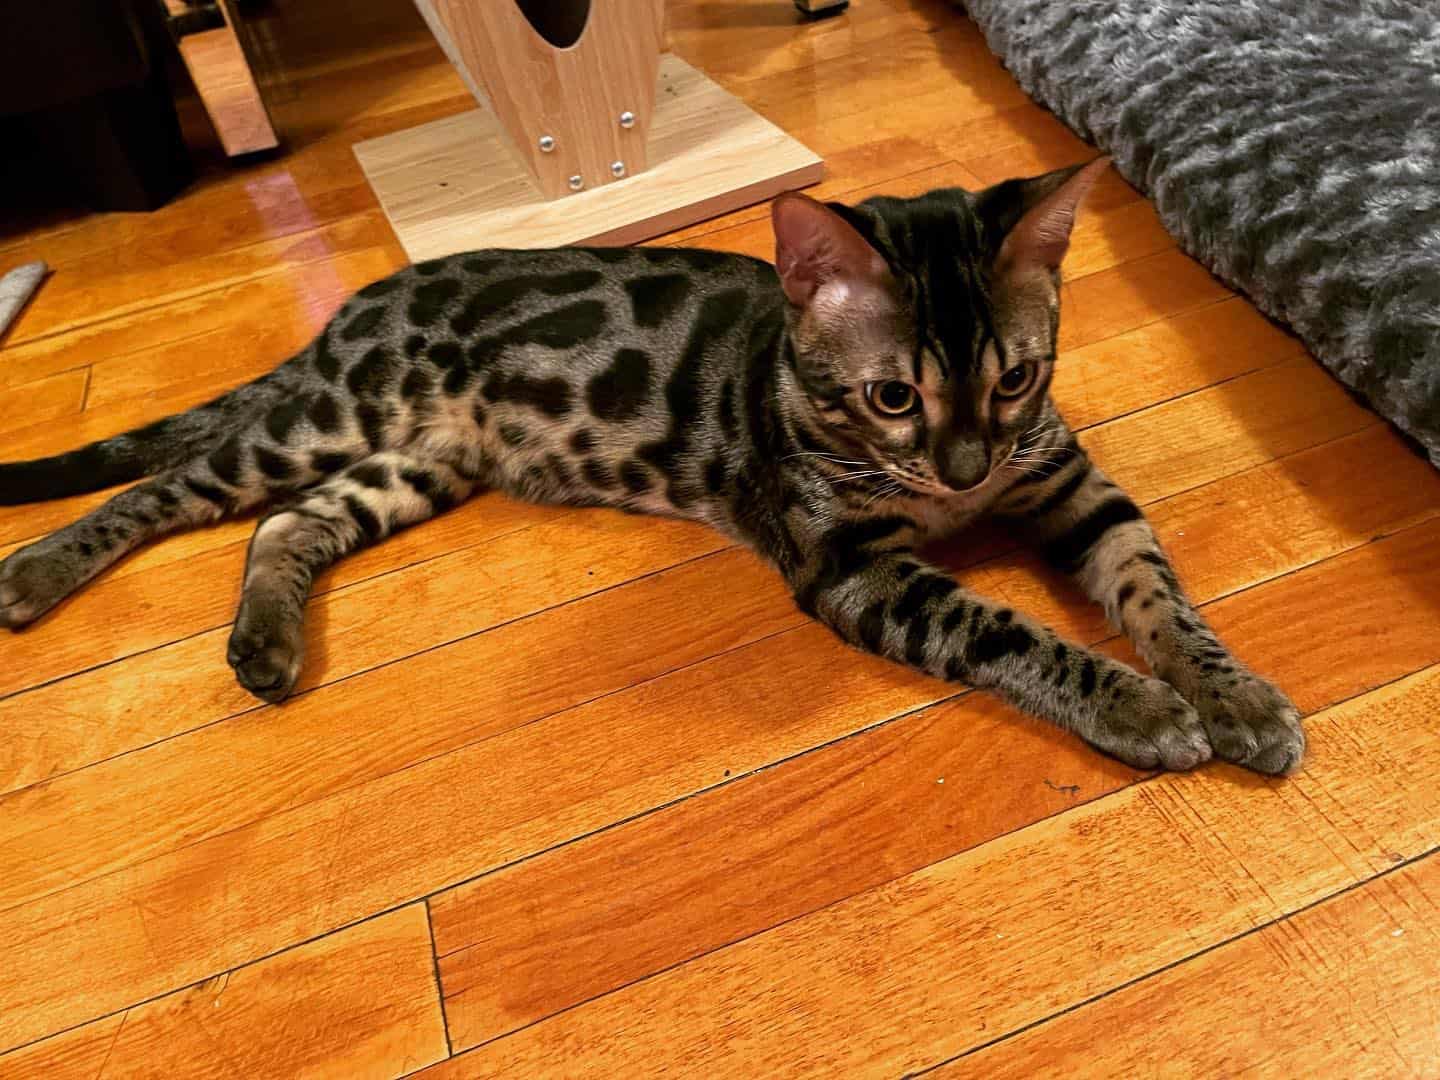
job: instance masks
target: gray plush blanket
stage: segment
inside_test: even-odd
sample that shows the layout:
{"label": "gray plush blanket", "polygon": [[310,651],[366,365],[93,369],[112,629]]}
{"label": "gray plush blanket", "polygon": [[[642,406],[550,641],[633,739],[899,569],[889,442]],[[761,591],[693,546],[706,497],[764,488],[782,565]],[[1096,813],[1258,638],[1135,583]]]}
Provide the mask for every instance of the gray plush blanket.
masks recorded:
{"label": "gray plush blanket", "polygon": [[996,52],[1029,94],[1114,158],[1123,175],[1153,199],[1165,224],[1185,249],[1270,315],[1291,325],[1322,362],[1389,420],[1420,441],[1440,466],[1440,0],[961,0]]}

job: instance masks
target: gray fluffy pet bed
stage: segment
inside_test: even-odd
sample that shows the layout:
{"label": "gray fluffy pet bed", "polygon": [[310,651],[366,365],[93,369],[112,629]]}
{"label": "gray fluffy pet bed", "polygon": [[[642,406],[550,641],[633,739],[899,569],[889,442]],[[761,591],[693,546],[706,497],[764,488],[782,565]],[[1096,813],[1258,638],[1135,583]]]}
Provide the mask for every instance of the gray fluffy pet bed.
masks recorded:
{"label": "gray fluffy pet bed", "polygon": [[960,0],[1004,63],[1030,95],[1111,156],[1124,176],[1153,199],[1165,224],[1185,249],[1269,314],[1291,326],[1329,369],[1392,422],[1421,442],[1440,466],[1440,4],[1433,0]]}

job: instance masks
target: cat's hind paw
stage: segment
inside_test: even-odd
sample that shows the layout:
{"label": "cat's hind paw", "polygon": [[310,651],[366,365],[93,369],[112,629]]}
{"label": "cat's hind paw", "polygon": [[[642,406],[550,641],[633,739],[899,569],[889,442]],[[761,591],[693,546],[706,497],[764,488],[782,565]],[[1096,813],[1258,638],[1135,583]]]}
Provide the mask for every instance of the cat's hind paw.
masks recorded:
{"label": "cat's hind paw", "polygon": [[30,625],[76,589],[73,570],[65,559],[58,557],[46,550],[51,541],[42,541],[13,553],[0,564],[0,627],[18,630]]}
{"label": "cat's hind paw", "polygon": [[298,680],[302,659],[299,649],[285,640],[274,638],[262,630],[246,628],[242,620],[238,620],[228,645],[227,660],[241,686],[255,697],[270,703],[276,703],[288,696]]}

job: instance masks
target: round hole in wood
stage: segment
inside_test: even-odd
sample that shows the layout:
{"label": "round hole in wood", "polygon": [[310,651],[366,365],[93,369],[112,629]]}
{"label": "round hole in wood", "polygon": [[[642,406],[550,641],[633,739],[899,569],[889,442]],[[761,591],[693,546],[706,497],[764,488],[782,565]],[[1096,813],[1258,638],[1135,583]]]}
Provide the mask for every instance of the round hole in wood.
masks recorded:
{"label": "round hole in wood", "polygon": [[568,48],[576,43],[584,31],[590,12],[591,0],[514,0],[522,14],[541,37],[556,48]]}

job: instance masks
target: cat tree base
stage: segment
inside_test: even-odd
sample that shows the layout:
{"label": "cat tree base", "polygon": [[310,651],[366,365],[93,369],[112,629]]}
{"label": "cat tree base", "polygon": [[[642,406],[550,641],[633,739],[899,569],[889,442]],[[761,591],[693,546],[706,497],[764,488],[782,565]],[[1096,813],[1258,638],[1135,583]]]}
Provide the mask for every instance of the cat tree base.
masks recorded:
{"label": "cat tree base", "polygon": [[823,160],[682,60],[668,54],[662,58],[649,139],[649,168],[637,175],[553,199],[545,199],[529,172],[515,158],[496,119],[479,109],[357,144],[354,149],[362,168],[407,255],[415,262],[484,247],[534,248],[586,243],[620,245],[639,242],[821,180]]}

